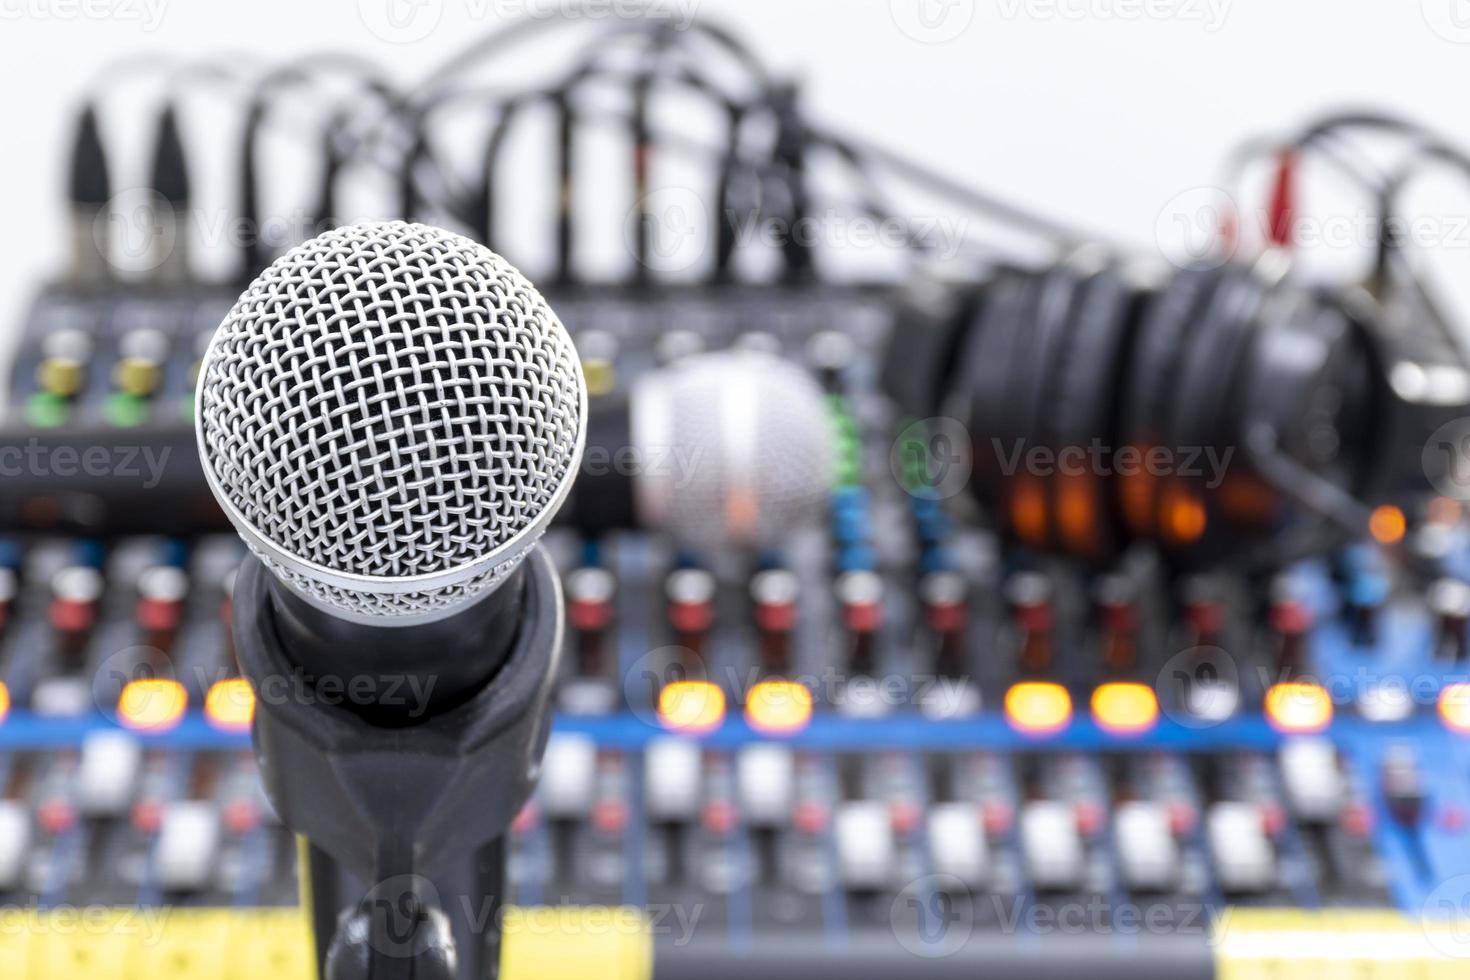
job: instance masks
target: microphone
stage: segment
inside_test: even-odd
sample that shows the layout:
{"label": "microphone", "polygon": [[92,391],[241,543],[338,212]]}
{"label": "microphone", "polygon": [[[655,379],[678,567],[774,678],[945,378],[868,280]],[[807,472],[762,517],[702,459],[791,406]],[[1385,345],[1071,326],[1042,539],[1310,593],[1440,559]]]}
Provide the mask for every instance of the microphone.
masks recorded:
{"label": "microphone", "polygon": [[699,548],[777,546],[793,531],[820,521],[834,482],[834,428],[822,388],[808,372],[789,360],[764,352],[729,350],[692,356],[638,378],[624,396],[602,395],[592,405],[586,454],[568,518],[587,533],[636,528],[663,531],[683,545]]}
{"label": "microphone", "polygon": [[[561,645],[561,595],[554,568],[536,543],[569,493],[584,446],[588,395],[569,334],[534,287],[506,261],[468,238],[423,225],[394,222],[340,227],[286,252],[247,288],[212,338],[201,362],[196,402],[199,456],[207,483],[251,552],[236,581],[234,630],[241,670],[257,690],[254,743],[270,797],[286,823],[309,838],[322,970],[329,976],[472,976],[496,955],[493,942],[433,899],[448,892],[501,895],[501,837],[530,793],[549,725],[548,701]],[[334,864],[375,885],[373,895],[338,923]],[[302,680],[292,697],[271,695],[283,677]]]}

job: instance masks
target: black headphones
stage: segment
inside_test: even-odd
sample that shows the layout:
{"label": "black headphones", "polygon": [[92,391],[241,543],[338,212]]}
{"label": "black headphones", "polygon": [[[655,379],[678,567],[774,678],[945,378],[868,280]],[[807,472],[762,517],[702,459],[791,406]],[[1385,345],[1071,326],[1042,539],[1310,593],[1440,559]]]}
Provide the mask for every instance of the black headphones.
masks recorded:
{"label": "black headphones", "polygon": [[1390,453],[1396,402],[1387,383],[1372,309],[1291,282],[1267,255],[1255,264],[1173,270],[1159,282],[1145,286],[1135,271],[1114,260],[1081,254],[1045,270],[998,269],[959,303],[933,412],[956,414],[970,432],[973,451],[972,487],[976,500],[1006,534],[1025,546],[1105,563],[1132,541],[1152,540],[1175,566],[1278,563],[1344,536],[1342,515],[1318,512],[1295,478],[1310,473],[1312,488],[1358,502],[1387,490],[1396,466],[1417,466],[1418,454]]}

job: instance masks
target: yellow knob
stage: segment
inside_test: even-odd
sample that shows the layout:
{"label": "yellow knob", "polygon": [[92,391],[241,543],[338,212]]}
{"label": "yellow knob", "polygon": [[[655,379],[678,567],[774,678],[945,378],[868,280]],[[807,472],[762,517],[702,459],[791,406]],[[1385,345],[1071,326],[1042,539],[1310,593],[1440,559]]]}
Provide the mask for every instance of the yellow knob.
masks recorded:
{"label": "yellow knob", "polygon": [[595,396],[609,393],[614,387],[616,382],[616,372],[613,363],[608,360],[596,358],[590,358],[583,361],[583,370],[589,396]]}
{"label": "yellow knob", "polygon": [[124,393],[140,397],[150,396],[158,385],[160,372],[159,367],[155,362],[139,358],[124,358],[115,365],[113,376],[116,387]]}
{"label": "yellow knob", "polygon": [[72,397],[82,389],[85,377],[84,364],[73,359],[53,357],[42,361],[37,370],[37,382],[44,391],[50,394],[66,398]]}

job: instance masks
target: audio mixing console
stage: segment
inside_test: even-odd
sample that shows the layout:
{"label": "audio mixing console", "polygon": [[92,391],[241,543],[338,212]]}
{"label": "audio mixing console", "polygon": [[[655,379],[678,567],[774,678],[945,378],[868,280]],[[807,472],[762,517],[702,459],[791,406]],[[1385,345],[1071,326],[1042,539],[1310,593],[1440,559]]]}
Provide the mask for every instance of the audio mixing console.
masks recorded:
{"label": "audio mixing console", "polygon": [[[647,530],[587,536],[563,526],[546,539],[563,573],[569,621],[554,727],[536,793],[511,830],[510,900],[521,908],[633,907],[653,944],[656,977],[799,976],[827,967],[851,976],[1261,976],[1276,961],[1328,963],[1371,934],[1388,976],[1451,976],[1464,939],[1433,921],[1470,903],[1470,589],[1447,571],[1468,571],[1470,527],[1459,504],[1441,497],[1382,536],[1448,570],[1426,585],[1371,539],[1269,574],[1175,573],[1147,551],[1132,550],[1100,569],[1043,557],[952,517],[943,499],[901,489],[892,452],[900,420],[877,387],[900,307],[885,289],[747,289],[549,294],[577,341],[595,404],[658,365],[703,346],[773,349],[808,366],[826,390],[839,456],[828,521],[760,551],[700,550]],[[231,580],[245,548],[197,498],[146,492],[194,481],[190,439],[159,440],[190,419],[197,358],[230,301],[207,289],[48,290],[35,305],[12,369],[10,429],[43,440],[35,484],[4,492],[6,520],[29,531],[0,545],[0,902],[26,910],[107,908],[105,928],[4,930],[0,959],[31,964],[14,976],[81,976],[123,925],[169,938],[133,950],[140,975],[184,977],[269,963],[273,975],[308,975],[305,923],[285,913],[242,911],[297,904],[296,845],[262,794],[247,732],[254,698],[302,696],[300,691],[254,692],[237,676],[229,633]],[[58,453],[55,435],[81,432],[81,455]],[[133,457],[111,456],[89,477],[86,447]]]}
{"label": "audio mixing console", "polygon": [[[1259,229],[1235,186],[1208,213],[1212,248],[1176,264],[1018,207],[809,117],[797,87],[720,26],[670,24],[637,4],[612,19],[528,17],[475,43],[412,86],[352,54],[300,57],[251,76],[232,60],[122,66],[162,76],[146,166],[118,168],[111,67],[76,117],[67,201],[72,263],[16,324],[0,416],[0,978],[413,978],[670,980],[857,978],[1452,978],[1470,959],[1470,355],[1395,226],[1410,182],[1428,163],[1470,172],[1470,153],[1390,114],[1347,112],[1244,145],[1226,170],[1231,186],[1271,171]],[[1308,157],[1373,198],[1379,234],[1363,274],[1322,274],[1296,239]],[[474,87],[470,75],[539,36],[592,42],[508,89]],[[193,97],[205,79],[232,93],[239,140],[200,146]],[[316,166],[276,167],[275,137],[297,136]],[[925,222],[892,205],[895,190],[933,201]],[[536,262],[534,189],[549,190]],[[408,222],[343,221],[348,205]],[[706,143],[692,111],[706,109],[721,135]],[[114,193],[132,170],[147,186]]]}

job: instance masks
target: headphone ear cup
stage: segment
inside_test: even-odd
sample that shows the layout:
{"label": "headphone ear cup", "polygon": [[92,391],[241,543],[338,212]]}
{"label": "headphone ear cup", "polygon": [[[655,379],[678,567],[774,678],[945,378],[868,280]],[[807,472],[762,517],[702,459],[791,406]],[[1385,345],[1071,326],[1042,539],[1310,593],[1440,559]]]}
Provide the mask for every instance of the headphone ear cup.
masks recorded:
{"label": "headphone ear cup", "polygon": [[1241,427],[1231,422],[1231,393],[1236,390],[1258,322],[1266,290],[1250,268],[1228,267],[1182,350],[1170,408],[1164,413],[1171,470],[1163,479],[1157,514],[1158,537],[1165,548],[1187,564],[1210,557],[1237,544],[1219,508],[1212,476],[1205,476],[1203,462],[1222,458],[1226,448],[1235,449]]}
{"label": "headphone ear cup", "polygon": [[1012,448],[1005,443],[1006,434],[1003,408],[1012,350],[1018,339],[1019,308],[1027,296],[1028,281],[1025,276],[1013,272],[999,274],[988,287],[963,351],[964,389],[970,393],[968,403],[962,409],[972,446],[972,490],[977,502],[998,524],[1003,523],[1000,511],[1000,485]]}
{"label": "headphone ear cup", "polygon": [[1135,310],[1135,293],[1115,267],[1109,267],[1093,274],[1079,288],[1067,340],[1058,352],[1058,362],[1048,394],[1051,441],[1060,456],[1067,453],[1083,461],[1080,469],[1061,468],[1051,486],[1055,530],[1062,545],[1073,554],[1093,561],[1111,557],[1119,549],[1123,535],[1113,505],[1113,466],[1102,472],[1092,470],[1094,446],[1111,455],[1115,450],[1117,403]]}
{"label": "headphone ear cup", "polygon": [[1118,509],[1129,534],[1150,539],[1156,536],[1160,484],[1148,462],[1154,449],[1166,446],[1165,428],[1180,359],[1193,324],[1209,306],[1223,273],[1216,269],[1188,269],[1174,274],[1159,293],[1144,302],[1127,365],[1122,403],[1119,410],[1119,451],[1129,453],[1129,459],[1118,459],[1120,474],[1114,482]]}
{"label": "headphone ear cup", "polygon": [[1006,484],[1005,504],[1010,525],[1020,540],[1037,548],[1049,548],[1055,545],[1056,522],[1049,489],[1058,476],[1056,445],[1049,440],[1049,411],[1056,366],[1065,349],[1079,284],[1078,277],[1071,267],[1064,263],[1034,278],[1034,290],[1025,310],[1025,319],[1017,326],[1022,337],[1014,351],[1016,357],[1007,405],[1018,445],[1043,449],[1048,455],[1040,459],[1050,472],[1032,472],[1026,465],[1016,467]]}

